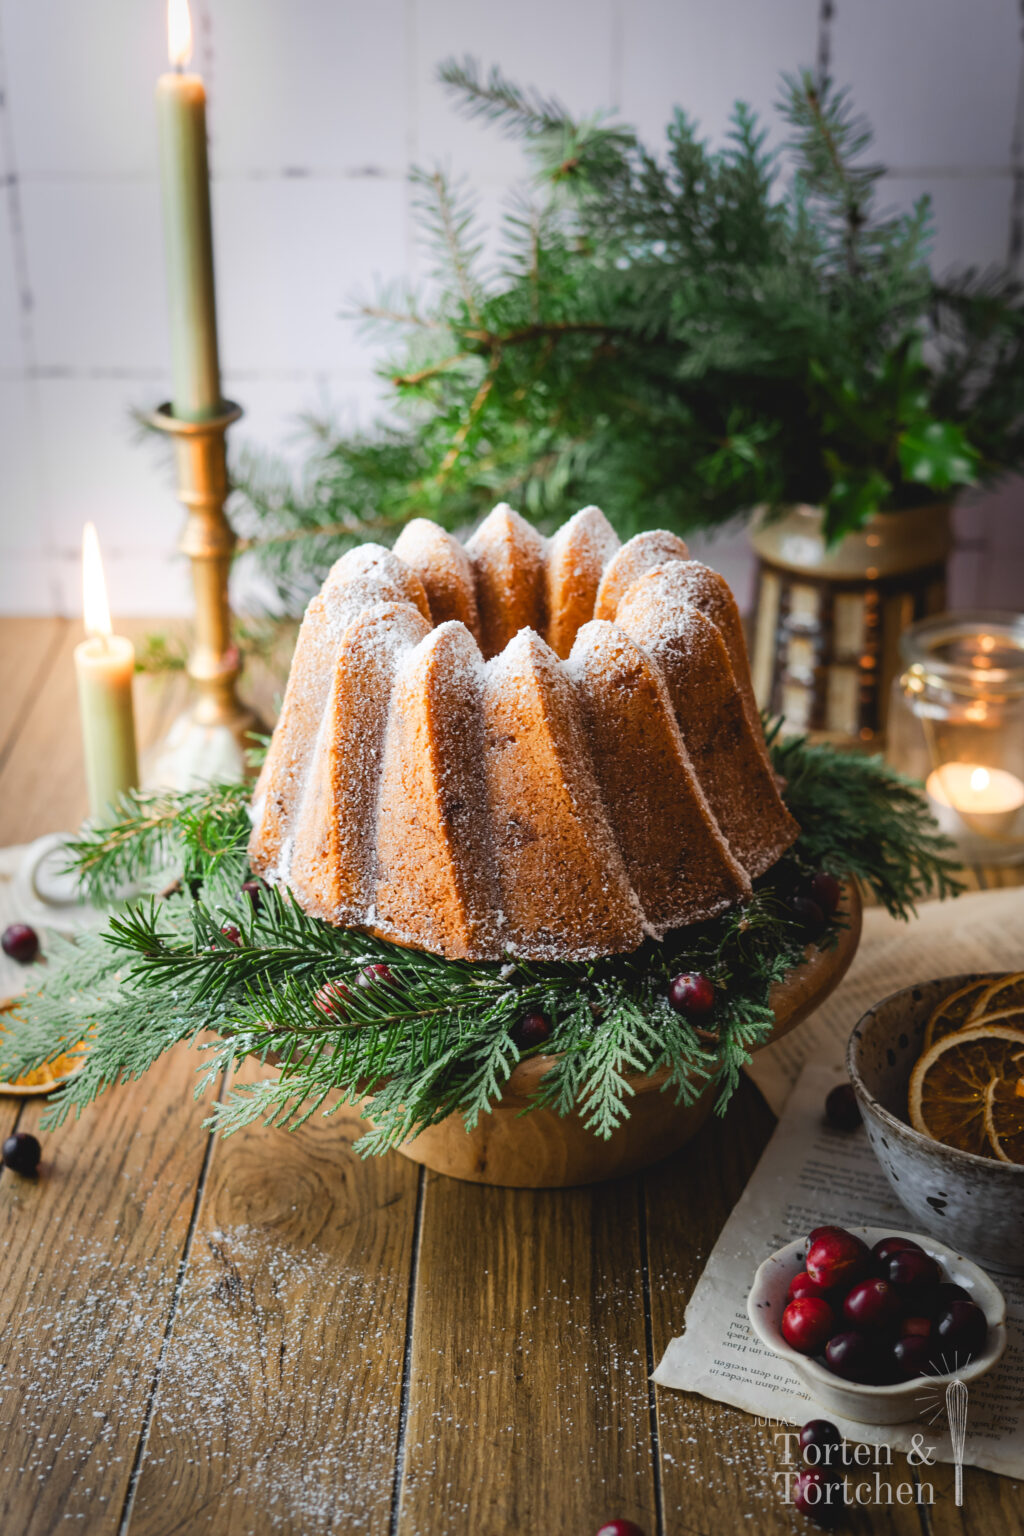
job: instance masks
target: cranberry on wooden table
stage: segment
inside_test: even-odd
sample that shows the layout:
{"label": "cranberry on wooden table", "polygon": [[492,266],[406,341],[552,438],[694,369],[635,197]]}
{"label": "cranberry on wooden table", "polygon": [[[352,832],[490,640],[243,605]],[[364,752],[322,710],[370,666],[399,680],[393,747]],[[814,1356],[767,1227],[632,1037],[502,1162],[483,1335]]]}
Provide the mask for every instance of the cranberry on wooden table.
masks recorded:
{"label": "cranberry on wooden table", "polygon": [[799,1443],[805,1460],[810,1466],[821,1463],[836,1464],[839,1458],[836,1453],[843,1444],[843,1438],[837,1426],[831,1421],[823,1419],[815,1419],[804,1424],[799,1433]]}
{"label": "cranberry on wooden table", "polygon": [[849,1082],[836,1085],[825,1098],[825,1116],[827,1123],[836,1129],[844,1131],[853,1131],[861,1125],[862,1117],[853,1087]]}
{"label": "cranberry on wooden table", "polygon": [[843,1507],[843,1484],[825,1468],[817,1466],[803,1468],[797,1472],[793,1482],[793,1502],[796,1509],[824,1528],[829,1528],[836,1525]]}
{"label": "cranberry on wooden table", "polygon": [[633,1521],[622,1518],[615,1518],[601,1526],[595,1536],[645,1536],[643,1530]]}
{"label": "cranberry on wooden table", "polygon": [[2,1156],[3,1164],[14,1172],[27,1177],[36,1174],[41,1158],[41,1147],[37,1138],[29,1132],[16,1132],[6,1138],[2,1145]]}

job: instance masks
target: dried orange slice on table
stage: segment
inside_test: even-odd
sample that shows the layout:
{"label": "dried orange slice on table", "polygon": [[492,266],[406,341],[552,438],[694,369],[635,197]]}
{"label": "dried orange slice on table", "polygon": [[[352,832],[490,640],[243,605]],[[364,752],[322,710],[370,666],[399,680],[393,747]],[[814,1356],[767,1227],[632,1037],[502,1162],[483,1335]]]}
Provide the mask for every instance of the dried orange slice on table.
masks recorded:
{"label": "dried orange slice on table", "polygon": [[908,1093],[908,1108],[912,1127],[932,1139],[964,1151],[988,1157],[1000,1156],[989,1136],[986,1118],[990,1084],[995,1080],[1014,1087],[1024,1073],[1024,1031],[1005,1024],[986,1023],[939,1038],[918,1060],[911,1075]]}
{"label": "dried orange slice on table", "polygon": [[[1024,1164],[1024,1074],[1015,1083],[1005,1079],[993,1078],[986,1091],[985,1112],[986,1131],[996,1156],[1004,1162]],[[1024,1073],[1024,1053],[1018,1059],[1022,1073]]]}
{"label": "dried orange slice on table", "polygon": [[930,1048],[935,1041],[963,1027],[968,1021],[976,1004],[991,987],[991,982],[987,977],[967,984],[942,1000],[932,1012],[924,1032],[924,1050]]}

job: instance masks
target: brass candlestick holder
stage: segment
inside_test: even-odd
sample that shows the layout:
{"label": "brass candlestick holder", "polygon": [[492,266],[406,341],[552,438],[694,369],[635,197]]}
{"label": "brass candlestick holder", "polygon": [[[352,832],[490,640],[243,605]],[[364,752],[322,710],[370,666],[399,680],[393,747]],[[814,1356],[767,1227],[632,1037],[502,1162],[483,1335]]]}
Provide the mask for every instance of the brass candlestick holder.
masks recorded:
{"label": "brass candlestick holder", "polygon": [[175,722],[144,775],[152,784],[181,789],[215,781],[244,778],[248,769],[246,754],[252,733],[264,728],[254,711],[242,703],[236,690],[241,664],[233,635],[227,583],[236,539],[223,509],[230,488],[227,474],[225,436],[227,428],[243,415],[240,406],[225,401],[220,415],[196,422],[176,418],[167,402],[148,417],[149,424],[170,437],[175,445],[179,498],[189,513],[179,548],[191,560],[195,605],[195,633],[186,669],[194,690],[194,702]]}

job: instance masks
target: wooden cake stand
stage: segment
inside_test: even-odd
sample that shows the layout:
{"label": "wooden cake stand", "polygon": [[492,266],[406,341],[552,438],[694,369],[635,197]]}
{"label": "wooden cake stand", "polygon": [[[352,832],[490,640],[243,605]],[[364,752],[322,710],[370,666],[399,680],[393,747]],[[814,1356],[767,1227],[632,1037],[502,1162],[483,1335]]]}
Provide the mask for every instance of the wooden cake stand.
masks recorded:
{"label": "wooden cake stand", "polygon": [[[454,1114],[422,1132],[399,1149],[407,1158],[454,1178],[495,1186],[537,1188],[582,1185],[625,1175],[665,1158],[694,1136],[710,1114],[719,1088],[711,1083],[691,1105],[676,1104],[673,1090],[661,1091],[669,1072],[631,1077],[630,1117],[605,1141],[587,1130],[576,1112],[564,1117],[543,1106],[522,1114],[555,1058],[550,1055],[535,1055],[521,1062],[512,1072],[502,1099],[467,1133],[462,1115]],[[847,885],[840,913],[847,923],[832,949],[807,948],[807,959],[773,987],[770,1000],[775,1016],[775,1027],[762,1046],[780,1038],[806,1019],[838,985],[856,953],[861,931],[862,906],[856,887]]]}

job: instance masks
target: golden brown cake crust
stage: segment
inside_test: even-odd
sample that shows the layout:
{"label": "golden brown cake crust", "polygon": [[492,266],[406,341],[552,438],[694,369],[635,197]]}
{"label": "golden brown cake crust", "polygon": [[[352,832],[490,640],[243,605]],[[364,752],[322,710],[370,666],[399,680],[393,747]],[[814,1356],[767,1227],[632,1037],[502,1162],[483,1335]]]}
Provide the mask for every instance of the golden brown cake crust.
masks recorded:
{"label": "golden brown cake crust", "polygon": [[303,908],[319,917],[452,958],[578,960],[627,950],[741,899],[798,834],[773,777],[753,699],[739,615],[721,576],[687,557],[683,541],[663,531],[639,535],[622,547],[598,508],[586,508],[547,541],[509,507],[496,507],[466,546],[423,518],[407,526],[393,551],[365,545],[338,560],[303,619],[282,710],[254,796],[250,860],[264,879],[291,887]]}

